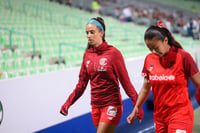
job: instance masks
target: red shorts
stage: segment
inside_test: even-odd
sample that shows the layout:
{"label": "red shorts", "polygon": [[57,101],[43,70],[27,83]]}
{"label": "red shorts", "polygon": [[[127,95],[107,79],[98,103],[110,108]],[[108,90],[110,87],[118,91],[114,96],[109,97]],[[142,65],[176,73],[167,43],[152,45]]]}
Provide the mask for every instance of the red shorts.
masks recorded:
{"label": "red shorts", "polygon": [[111,124],[118,125],[118,124],[120,120],[122,115],[123,109],[122,105],[118,105],[120,106],[109,106],[101,108],[92,108],[92,114],[91,112],[92,116],[93,123],[95,126],[99,125],[100,122],[103,122]]}
{"label": "red shorts", "polygon": [[192,133],[193,126],[193,122],[187,121],[188,122],[184,121],[186,122],[174,122],[166,123],[156,122],[155,127],[155,129],[156,133]]}

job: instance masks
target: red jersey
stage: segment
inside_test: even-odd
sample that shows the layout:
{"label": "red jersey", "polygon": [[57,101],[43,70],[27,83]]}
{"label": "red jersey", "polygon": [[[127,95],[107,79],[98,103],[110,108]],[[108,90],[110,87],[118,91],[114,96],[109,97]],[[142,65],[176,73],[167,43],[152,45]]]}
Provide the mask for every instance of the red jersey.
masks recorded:
{"label": "red jersey", "polygon": [[[192,119],[193,117],[193,111],[191,103],[189,99],[188,88],[188,78],[195,74],[199,71],[191,55],[182,49],[178,48],[176,48],[172,46],[170,50],[167,55],[163,57],[159,57],[156,55],[152,53],[150,54],[146,57],[143,69],[143,73],[145,77],[149,80],[151,85],[153,94],[154,110],[154,116],[156,121],[168,122],[170,120],[179,120]],[[168,61],[166,60],[170,61],[172,62],[166,62]]]}
{"label": "red jersey", "polygon": [[68,107],[74,103],[83,93],[86,88],[87,84],[90,79],[91,93],[91,105],[94,107],[103,107],[111,105],[121,105],[122,103],[118,79],[119,80],[126,93],[132,100],[133,104],[135,104],[138,96],[129,78],[122,55],[119,50],[112,46],[107,44],[107,42],[102,43],[99,47],[87,49],[85,53],[84,52],[83,60],[81,68],[79,75],[79,80],[74,90],[67,100],[66,102],[68,106]]}

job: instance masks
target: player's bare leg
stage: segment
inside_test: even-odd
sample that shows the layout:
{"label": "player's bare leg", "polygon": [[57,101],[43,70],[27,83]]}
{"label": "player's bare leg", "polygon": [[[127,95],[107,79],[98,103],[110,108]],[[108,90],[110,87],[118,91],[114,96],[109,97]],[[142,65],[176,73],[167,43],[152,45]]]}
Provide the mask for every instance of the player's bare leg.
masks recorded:
{"label": "player's bare leg", "polygon": [[97,129],[97,133],[114,133],[116,126],[116,125],[111,124],[102,122],[101,121],[97,127],[96,125]]}

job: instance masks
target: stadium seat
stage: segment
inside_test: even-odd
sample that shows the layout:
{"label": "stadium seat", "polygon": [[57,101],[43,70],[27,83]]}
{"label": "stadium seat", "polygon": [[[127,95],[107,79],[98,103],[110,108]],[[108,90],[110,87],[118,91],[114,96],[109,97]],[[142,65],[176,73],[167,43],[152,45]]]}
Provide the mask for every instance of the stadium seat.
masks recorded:
{"label": "stadium seat", "polygon": [[[85,25],[90,18],[96,17],[96,15],[76,8],[65,6],[46,0],[21,0],[21,2],[17,2],[17,0],[13,0],[11,4],[12,10],[4,7],[7,5],[0,5],[0,17],[1,15],[0,27],[8,28],[14,31],[12,34],[12,45],[18,47],[14,51],[8,50],[0,52],[1,63],[0,67],[4,74],[2,79],[35,74],[49,72],[66,69],[76,66],[80,66],[82,62],[82,59],[87,43],[85,31]],[[143,35],[146,27],[136,25],[132,23],[122,23],[111,17],[103,16],[106,24],[106,39],[108,43],[118,48],[126,59],[129,58],[143,56],[149,53],[149,51],[144,44]],[[63,46],[61,56],[65,58],[65,64],[60,64],[50,65],[49,60],[53,58],[58,60],[59,56],[59,43],[64,42],[70,45]],[[0,46],[9,46],[9,31],[0,30]],[[184,38],[178,35],[177,37],[185,47],[194,47],[197,43],[189,38]],[[34,45],[36,52],[41,52],[41,59],[37,57],[34,58],[30,57],[25,59],[24,55],[32,53]],[[35,14],[38,7],[40,14],[40,15]],[[33,36],[35,43],[35,45],[32,39],[29,35]],[[49,18],[52,17],[52,20]]]}

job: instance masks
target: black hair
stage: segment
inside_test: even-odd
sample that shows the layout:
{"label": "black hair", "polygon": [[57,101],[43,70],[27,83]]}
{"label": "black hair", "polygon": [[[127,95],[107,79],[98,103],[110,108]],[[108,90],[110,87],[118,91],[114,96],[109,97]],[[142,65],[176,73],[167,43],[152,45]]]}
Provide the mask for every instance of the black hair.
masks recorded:
{"label": "black hair", "polygon": [[173,35],[172,34],[168,29],[164,27],[155,26],[151,26],[145,31],[144,40],[152,40],[154,39],[164,41],[164,38],[167,37],[168,39],[168,43],[170,46],[174,46],[175,47],[183,49],[182,48],[182,47],[180,43],[174,39]]}
{"label": "black hair", "polygon": [[[102,26],[103,27],[104,33],[102,39],[104,43],[105,39],[105,33],[106,29],[105,24],[103,18],[99,17],[95,18],[92,18],[89,20],[93,19],[99,22]],[[101,31],[103,30],[101,28],[97,26],[98,30]],[[87,48],[88,49],[91,47],[88,43]]]}

